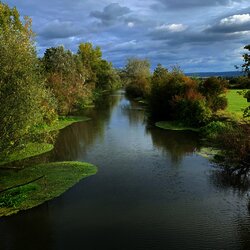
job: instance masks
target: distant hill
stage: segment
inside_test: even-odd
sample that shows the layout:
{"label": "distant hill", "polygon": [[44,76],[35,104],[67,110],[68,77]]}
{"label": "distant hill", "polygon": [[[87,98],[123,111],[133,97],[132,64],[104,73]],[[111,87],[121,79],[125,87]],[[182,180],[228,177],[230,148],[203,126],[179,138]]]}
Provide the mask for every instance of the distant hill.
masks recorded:
{"label": "distant hill", "polygon": [[243,76],[244,74],[243,72],[239,71],[230,71],[228,72],[204,72],[188,73],[184,73],[188,76],[201,77],[203,78],[215,76],[216,77],[220,77],[218,76],[225,77],[232,77]]}

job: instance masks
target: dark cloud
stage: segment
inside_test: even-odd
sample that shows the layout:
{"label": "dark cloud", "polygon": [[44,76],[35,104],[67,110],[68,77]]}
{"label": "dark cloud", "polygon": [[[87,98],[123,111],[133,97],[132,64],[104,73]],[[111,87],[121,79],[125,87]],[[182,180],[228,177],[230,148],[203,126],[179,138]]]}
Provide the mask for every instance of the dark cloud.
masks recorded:
{"label": "dark cloud", "polygon": [[152,8],[155,9],[159,10],[163,8],[163,7],[166,9],[182,9],[201,8],[201,7],[204,8],[210,6],[226,6],[232,3],[233,2],[243,2],[240,0],[204,0],[206,1],[200,0],[157,0],[157,3],[152,5]]}
{"label": "dark cloud", "polygon": [[120,6],[118,3],[111,3],[102,10],[104,11],[92,11],[90,15],[92,17],[94,17],[100,20],[103,24],[107,25],[115,23],[118,20],[123,16],[131,12],[131,11],[129,8]]}
{"label": "dark cloud", "polygon": [[[102,48],[104,57],[112,62],[117,67],[123,66],[128,57],[136,56],[150,59],[154,68],[159,62],[166,66],[178,64],[186,71],[195,71],[234,70],[233,65],[242,63],[241,48],[250,41],[249,24],[246,16],[243,18],[235,16],[250,13],[250,7],[249,0],[144,0],[116,0],[114,4],[113,0],[40,0],[4,0],[7,4],[17,7],[22,16],[27,15],[33,18],[33,29],[37,36],[38,53],[41,57],[47,47],[62,45],[75,52],[80,42],[92,42],[94,46],[98,45]],[[244,19],[244,23],[239,21]]]}
{"label": "dark cloud", "polygon": [[60,22],[59,20],[55,20],[51,22],[50,22],[43,28],[39,31],[39,35],[44,38],[51,39],[61,38],[65,38],[77,36],[83,33],[83,29],[80,29],[82,28],[76,26],[71,22],[64,21]]}
{"label": "dark cloud", "polygon": [[250,31],[250,14],[236,14],[238,15],[233,15],[222,19],[218,22],[206,29],[207,32],[216,33],[233,33],[245,31]]}

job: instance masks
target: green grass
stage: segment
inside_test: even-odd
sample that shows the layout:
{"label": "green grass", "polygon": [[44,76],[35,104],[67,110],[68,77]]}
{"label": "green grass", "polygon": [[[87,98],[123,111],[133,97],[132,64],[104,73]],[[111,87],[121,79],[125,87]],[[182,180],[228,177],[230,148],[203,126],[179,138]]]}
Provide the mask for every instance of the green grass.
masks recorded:
{"label": "green grass", "polygon": [[4,161],[2,161],[0,162],[0,166],[2,165],[16,161],[18,161],[32,157],[51,151],[54,147],[52,144],[44,143],[28,143],[28,144],[18,151],[15,152],[6,157],[5,157]]}
{"label": "green grass", "polygon": [[198,151],[195,153],[201,156],[210,160],[213,160],[215,155],[221,155],[221,151],[218,149],[216,149],[212,147],[203,147]]}
{"label": "green grass", "polygon": [[228,106],[226,110],[227,111],[231,113],[234,113],[238,115],[243,115],[243,111],[246,107],[250,105],[250,103],[246,101],[248,100],[242,96],[244,95],[241,95],[237,92],[243,90],[229,90],[226,96],[228,100]]}
{"label": "green grass", "polygon": [[1,176],[0,186],[0,190],[26,183],[31,181],[41,176],[45,176],[42,178],[29,184],[0,193],[0,217],[14,214],[22,210],[26,210],[32,208],[61,195],[63,193],[82,179],[97,173],[97,168],[91,164],[80,162],[55,162],[28,167],[18,172],[12,171],[4,172],[4,176]]}
{"label": "green grass", "polygon": [[39,133],[45,133],[60,130],[66,127],[71,125],[72,124],[77,122],[81,122],[90,120],[90,118],[84,117],[60,117],[58,121],[53,124],[49,126],[44,126],[36,129],[36,132]]}
{"label": "green grass", "polygon": [[[29,143],[26,145],[21,149],[11,154],[2,161],[0,161],[0,166],[9,163],[22,160],[36,156],[43,154],[52,150],[55,147],[51,144],[45,143]],[[81,122],[90,120],[89,118],[83,117],[60,117],[58,121],[50,126],[46,126],[40,127],[35,129],[35,133],[47,133],[60,130],[72,124],[77,122]],[[0,159],[3,158],[0,153]]]}
{"label": "green grass", "polygon": [[182,131],[188,130],[190,131],[199,132],[199,129],[190,127],[188,127],[179,122],[173,121],[159,121],[161,122],[157,122],[155,125],[160,128],[169,130]]}

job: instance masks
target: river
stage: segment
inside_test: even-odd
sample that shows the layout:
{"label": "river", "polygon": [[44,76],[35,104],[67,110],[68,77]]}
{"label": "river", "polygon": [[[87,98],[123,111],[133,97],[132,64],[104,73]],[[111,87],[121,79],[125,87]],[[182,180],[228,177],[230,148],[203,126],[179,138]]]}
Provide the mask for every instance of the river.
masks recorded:
{"label": "river", "polygon": [[124,95],[124,91],[119,91],[107,97],[93,110],[88,111],[87,115],[93,119],[87,122],[76,123],[62,130],[58,136],[54,150],[46,157],[51,161],[73,160],[90,162],[98,166],[98,173],[80,182],[61,196],[33,209],[21,212],[16,215],[0,219],[0,250],[54,250],[73,249],[144,250],[155,249],[159,250],[174,249],[250,249],[250,218],[247,206],[248,202],[247,189],[236,187],[228,182],[217,168],[213,167],[208,160],[200,156],[195,152],[201,147],[201,139],[193,132],[180,132],[163,130],[147,124],[144,108],[137,103],[128,100]]}

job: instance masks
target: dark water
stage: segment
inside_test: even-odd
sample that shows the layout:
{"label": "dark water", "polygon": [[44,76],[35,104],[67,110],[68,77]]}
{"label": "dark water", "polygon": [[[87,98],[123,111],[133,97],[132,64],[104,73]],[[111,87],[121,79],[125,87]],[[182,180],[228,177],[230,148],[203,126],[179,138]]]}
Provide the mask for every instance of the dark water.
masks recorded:
{"label": "dark water", "polygon": [[250,249],[250,218],[247,208],[248,198],[245,190],[231,186],[219,171],[214,169],[207,160],[194,153],[200,146],[199,138],[194,133],[166,131],[146,125],[144,112],[138,105],[127,100],[122,92],[118,92],[104,100],[97,110],[91,111],[88,115],[92,117],[92,121],[74,124],[60,132],[55,149],[49,157],[50,160],[74,160],[90,162],[98,166],[99,171],[96,175],[82,181],[60,197],[36,208],[18,214],[10,217],[0,219],[0,249],[5,250],[54,249],[58,250],[65,249],[115,249],[127,250],[140,249],[144,250],[151,249]]}

